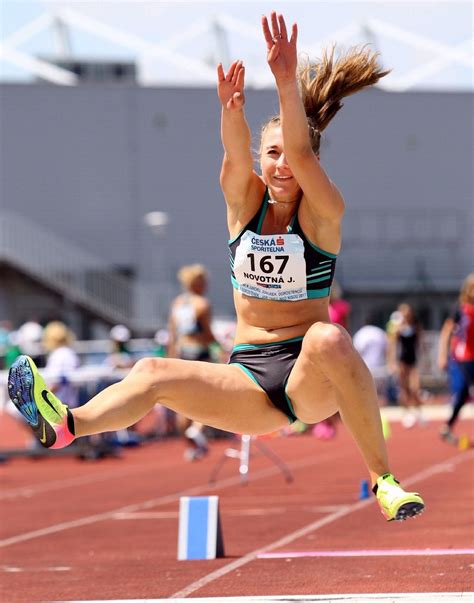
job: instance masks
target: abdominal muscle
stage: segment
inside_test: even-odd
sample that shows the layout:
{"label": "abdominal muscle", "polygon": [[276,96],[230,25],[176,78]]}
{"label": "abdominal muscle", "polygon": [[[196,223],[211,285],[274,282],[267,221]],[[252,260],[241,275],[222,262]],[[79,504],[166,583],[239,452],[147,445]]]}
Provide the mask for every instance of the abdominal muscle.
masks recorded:
{"label": "abdominal muscle", "polygon": [[238,290],[234,290],[234,302],[237,315],[237,322],[235,344],[250,344],[273,343],[303,336],[313,323],[320,321],[329,322],[328,306],[329,302],[329,297],[318,299],[296,301],[292,302],[265,300],[254,298],[241,294]]}

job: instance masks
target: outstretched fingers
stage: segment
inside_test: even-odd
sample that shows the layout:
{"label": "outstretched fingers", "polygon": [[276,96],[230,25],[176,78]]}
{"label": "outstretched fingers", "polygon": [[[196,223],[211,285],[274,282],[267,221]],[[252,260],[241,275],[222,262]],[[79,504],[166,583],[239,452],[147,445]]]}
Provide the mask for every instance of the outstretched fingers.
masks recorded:
{"label": "outstretched fingers", "polygon": [[270,16],[271,20],[272,30],[274,40],[276,40],[281,39],[282,35],[280,31],[279,24],[276,12],[274,11],[273,10]]}
{"label": "outstretched fingers", "polygon": [[267,45],[267,49],[270,50],[272,47],[274,43],[273,37],[270,30],[267,18],[266,16],[262,16],[262,27],[265,39]]}
{"label": "outstretched fingers", "polygon": [[288,42],[293,45],[296,45],[297,37],[297,26],[295,22],[292,26],[291,33],[291,38],[288,40],[288,32],[285,20],[282,14],[277,15],[277,12],[272,12],[270,17],[271,23],[271,29],[266,16],[262,16],[262,27],[268,50],[270,50],[276,45],[278,45],[282,42]]}
{"label": "outstretched fingers", "polygon": [[220,62],[217,66],[217,71],[218,81],[222,82],[226,81],[235,84],[239,81],[240,72],[244,69],[242,60],[237,60],[232,63],[226,75],[222,65]]}
{"label": "outstretched fingers", "polygon": [[244,68],[243,66],[243,62],[239,60],[236,65],[232,75],[231,81],[234,85],[238,86],[239,77],[241,73]]}
{"label": "outstretched fingers", "polygon": [[298,32],[297,24],[295,22],[292,26],[292,31],[290,40],[290,44],[295,45],[296,47]]}
{"label": "outstretched fingers", "polygon": [[287,30],[284,18],[282,14],[281,14],[279,15],[278,16],[278,21],[280,38],[286,41],[287,41],[288,37],[287,34]]}
{"label": "outstretched fingers", "polygon": [[243,90],[244,86],[245,70],[242,61],[238,70],[236,70],[236,75],[235,82],[236,86],[239,90]]}
{"label": "outstretched fingers", "polygon": [[236,69],[237,69],[240,62],[241,61],[237,60],[232,63],[226,75],[225,80],[229,82],[233,81],[234,76]]}

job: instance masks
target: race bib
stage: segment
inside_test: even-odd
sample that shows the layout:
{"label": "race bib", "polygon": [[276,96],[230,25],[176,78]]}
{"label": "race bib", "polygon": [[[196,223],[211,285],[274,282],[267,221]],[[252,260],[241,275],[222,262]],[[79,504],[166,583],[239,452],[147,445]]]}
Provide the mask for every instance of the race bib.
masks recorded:
{"label": "race bib", "polygon": [[294,301],[307,299],[306,280],[306,264],[304,256],[304,245],[302,239],[296,234],[259,235],[247,230],[242,237],[235,256],[234,273],[241,292],[246,295],[259,298],[280,301]]}

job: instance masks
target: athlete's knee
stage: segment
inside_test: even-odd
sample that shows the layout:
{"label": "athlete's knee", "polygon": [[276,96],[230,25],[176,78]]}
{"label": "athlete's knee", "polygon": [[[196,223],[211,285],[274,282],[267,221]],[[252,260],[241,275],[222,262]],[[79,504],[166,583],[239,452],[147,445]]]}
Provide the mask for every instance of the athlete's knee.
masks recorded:
{"label": "athlete's knee", "polygon": [[157,385],[162,382],[168,372],[168,368],[169,360],[164,358],[154,358],[146,357],[138,360],[130,371],[129,376],[132,377],[137,377],[146,382],[148,386],[152,387]]}
{"label": "athlete's knee", "polygon": [[303,349],[310,354],[317,357],[322,358],[326,357],[332,359],[343,357],[354,351],[351,340],[347,332],[343,328],[338,325],[322,322],[317,322],[309,329],[304,338],[303,345]]}

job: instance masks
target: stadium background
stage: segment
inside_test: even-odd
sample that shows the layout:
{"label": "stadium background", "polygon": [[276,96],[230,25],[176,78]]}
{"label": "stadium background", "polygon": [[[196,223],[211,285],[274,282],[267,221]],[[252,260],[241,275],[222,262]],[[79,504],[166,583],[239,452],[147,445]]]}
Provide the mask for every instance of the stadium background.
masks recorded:
{"label": "stadium background", "polygon": [[[246,112],[258,146],[258,131],[265,118],[276,111],[277,99],[272,85],[257,58],[252,36],[258,35],[259,8],[243,3],[186,4],[148,3],[152,11],[159,8],[161,32],[169,20],[185,38],[193,39],[195,50],[174,48],[174,58],[191,62],[181,74],[172,60],[175,82],[164,67],[170,62],[155,38],[143,49],[123,36],[149,33],[143,20],[132,19],[129,32],[123,12],[127,3],[118,5],[117,15],[98,3],[49,2],[40,15],[4,39],[2,56],[15,65],[13,50],[35,59],[26,79],[4,69],[1,93],[0,314],[18,324],[33,316],[38,320],[65,319],[81,338],[101,336],[112,323],[125,323],[138,335],[149,335],[166,322],[169,301],[177,291],[176,270],[183,264],[196,261],[206,264],[212,277],[210,294],[216,316],[233,317],[226,246],[225,208],[218,182],[222,151],[219,135],[219,106],[211,73],[218,58],[239,56],[239,36],[249,60]],[[326,170],[342,191],[347,202],[343,245],[336,276],[353,308],[351,328],[358,328],[368,312],[382,325],[400,300],[414,303],[427,329],[438,329],[456,297],[460,282],[473,267],[472,88],[469,84],[469,44],[447,46],[446,41],[429,39],[376,19],[378,3],[338,3],[339,30],[324,30],[324,44],[336,40],[345,45],[370,42],[381,51],[384,64],[395,68],[382,89],[369,90],[346,100],[344,108],[325,133],[321,156]],[[184,5],[191,12],[200,6],[201,38],[187,29]],[[325,10],[334,28],[334,17],[325,3],[294,3],[293,12]],[[463,3],[458,3],[453,38],[461,39]],[[102,47],[80,39],[78,26],[101,38]],[[359,7],[362,18],[356,27],[341,9]],[[318,44],[306,33],[301,52],[316,53]],[[58,85],[58,76],[46,67],[76,78],[75,85]],[[446,14],[446,3],[435,3],[432,27]],[[419,69],[420,76],[403,85],[403,70]],[[33,43],[38,32],[50,35],[48,44],[40,38],[35,54]],[[150,69],[150,49],[155,49],[156,75]],[[413,23],[425,3],[415,5]],[[400,10],[392,9],[393,24],[399,20]],[[445,82],[434,76],[452,72]],[[112,42],[124,44],[119,52]],[[249,10],[256,14],[251,23]]]}
{"label": "stadium background", "polygon": [[[174,273],[184,263],[200,261],[209,268],[214,316],[233,319],[226,247],[225,206],[217,183],[222,152],[219,136],[219,108],[215,92],[215,65],[242,56],[247,66],[247,115],[254,133],[278,105],[271,75],[266,64],[259,23],[261,12],[275,8],[300,24],[300,51],[313,57],[334,40],[343,45],[371,43],[393,71],[378,87],[350,98],[323,138],[323,164],[347,200],[343,247],[336,275],[352,308],[351,332],[355,331],[370,311],[382,326],[400,301],[412,301],[424,323],[421,370],[424,420],[406,430],[393,381],[380,402],[393,470],[406,487],[421,491],[428,511],[414,522],[384,523],[368,490],[365,467],[347,430],[337,427],[337,437],[322,439],[303,425],[252,441],[250,466],[239,454],[239,438],[216,437],[202,461],[190,464],[183,441],[171,434],[159,404],[131,433],[84,439],[60,452],[36,448],[17,412],[7,400],[7,370],[0,372],[0,599],[14,603],[53,600],[156,600],[250,595],[245,600],[324,600],[452,603],[472,599],[473,404],[464,406],[455,445],[440,437],[440,428],[451,412],[446,375],[436,367],[438,329],[457,296],[462,279],[473,270],[472,4],[454,1],[239,2],[31,1],[3,0],[0,18],[0,337],[5,320],[16,330],[25,320],[64,319],[80,339],[74,344],[83,364],[66,379],[80,388],[84,401],[122,373],[103,361],[111,352],[110,325],[123,322],[134,330],[130,350],[137,357],[159,351],[151,335],[165,323],[170,298],[179,290]],[[226,558],[206,561],[176,561],[180,496],[219,495]],[[280,459],[295,478],[291,484],[282,479]]]}

